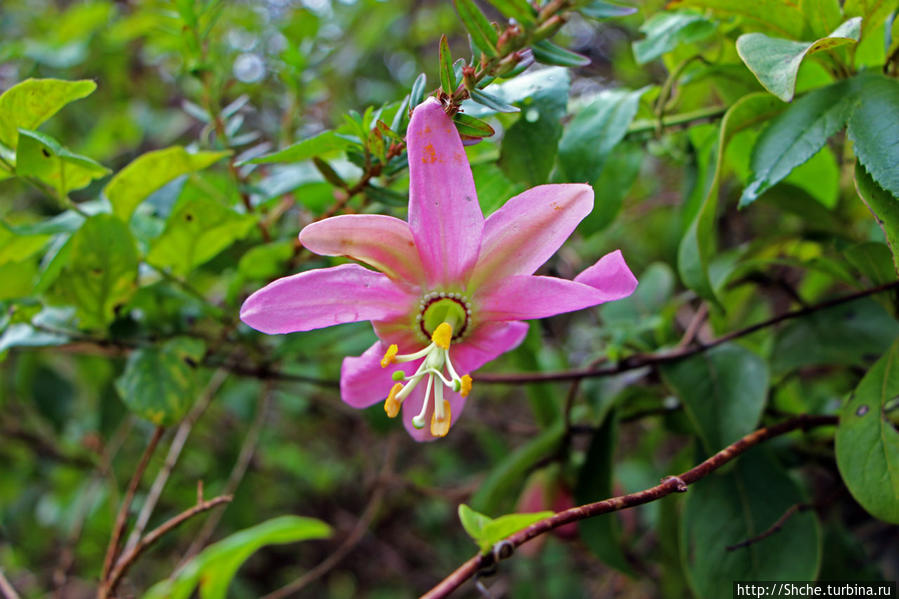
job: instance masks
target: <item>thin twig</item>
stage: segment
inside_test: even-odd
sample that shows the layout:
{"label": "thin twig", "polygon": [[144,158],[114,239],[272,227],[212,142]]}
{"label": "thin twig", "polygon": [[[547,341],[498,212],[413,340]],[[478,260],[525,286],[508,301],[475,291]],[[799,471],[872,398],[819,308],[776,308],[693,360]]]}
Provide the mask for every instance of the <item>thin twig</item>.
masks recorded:
{"label": "thin twig", "polygon": [[130,481],[126,494],[122,500],[104,560],[101,578],[102,583],[98,592],[98,598],[103,599],[107,596],[104,592],[118,549],[120,540],[125,528],[129,511],[134,495],[149,462],[165,430],[163,426],[157,426],[146,448]]}
{"label": "thin twig", "polygon": [[799,512],[808,510],[814,507],[811,503],[797,503],[789,508],[767,529],[760,534],[735,544],[726,547],[726,551],[733,551],[741,548],[750,546],[767,538],[779,531],[792,516]]}
{"label": "thin twig", "polygon": [[133,529],[122,552],[127,554],[138,542],[146,527],[164,488],[179,458],[185,444],[195,424],[208,407],[216,393],[229,375],[226,371],[219,369],[212,376],[206,387],[188,414],[181,422],[173,437],[164,463],[157,475],[143,504]]}
{"label": "thin twig", "polygon": [[802,415],[768,427],[758,429],[725,448],[703,462],[678,476],[664,478],[660,484],[642,491],[571,508],[557,513],[507,537],[496,544],[492,552],[472,557],[424,595],[421,599],[436,599],[446,597],[482,569],[492,567],[500,560],[510,557],[517,547],[529,540],[565,524],[655,501],[673,493],[686,491],[688,485],[698,481],[754,446],[764,441],[799,429],[804,430],[820,426],[837,425],[838,417],[829,415]]}
{"label": "thin twig", "polygon": [[2,592],[5,599],[20,599],[20,597],[14,588],[5,576],[1,568],[0,571],[0,592]]}
{"label": "thin twig", "polygon": [[372,495],[353,529],[336,551],[316,566],[289,584],[269,594],[262,597],[262,599],[283,599],[301,590],[330,571],[342,561],[356,546],[362,539],[381,506],[387,481],[392,467],[396,452],[396,435],[388,443],[383,465]]}
{"label": "thin twig", "polygon": [[[264,388],[260,394],[255,417],[244,439],[238,456],[223,490],[223,494],[233,495],[236,491],[245,474],[256,451],[262,430],[265,424],[271,403],[272,386],[270,382]],[[179,563],[179,567],[183,565],[203,548],[212,536],[225,510],[223,508],[210,514]]]}
{"label": "thin twig", "polygon": [[119,582],[130,567],[144,551],[165,534],[176,528],[189,519],[218,505],[233,500],[231,495],[221,495],[207,501],[203,501],[173,517],[158,527],[154,529],[141,539],[131,551],[124,553],[110,573],[107,581],[100,586],[104,597],[112,596]]}
{"label": "thin twig", "polygon": [[523,383],[574,380],[584,378],[604,377],[648,366],[680,360],[706,351],[722,344],[791,319],[797,318],[899,287],[899,281],[895,281],[797,310],[785,313],[742,329],[724,335],[709,342],[653,354],[639,354],[630,356],[614,365],[598,368],[589,368],[578,370],[537,373],[502,373],[477,375],[476,382],[482,383]]}

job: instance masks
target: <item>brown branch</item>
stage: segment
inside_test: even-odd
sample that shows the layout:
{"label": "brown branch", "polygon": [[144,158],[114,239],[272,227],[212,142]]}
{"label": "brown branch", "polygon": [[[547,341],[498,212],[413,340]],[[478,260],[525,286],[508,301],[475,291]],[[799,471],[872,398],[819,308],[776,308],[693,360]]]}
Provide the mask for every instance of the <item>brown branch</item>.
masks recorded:
{"label": "brown branch", "polygon": [[636,354],[624,359],[616,364],[604,367],[565,371],[537,373],[503,373],[478,375],[475,380],[480,383],[518,383],[562,381],[609,376],[636,369],[675,361],[702,353],[719,345],[775,325],[787,320],[798,318],[820,311],[899,287],[899,281],[895,281],[797,310],[785,313],[742,329],[724,335],[709,342],[653,354]]}
{"label": "brown branch", "polygon": [[771,536],[780,530],[790,518],[798,512],[805,511],[814,507],[811,503],[797,503],[789,508],[767,529],[760,534],[735,544],[726,547],[726,551],[733,551],[741,548],[746,547],[761,541]]}
{"label": "brown branch", "polygon": [[100,592],[104,598],[114,595],[115,589],[122,577],[141,554],[161,537],[165,534],[176,528],[189,519],[218,505],[233,500],[231,495],[222,495],[212,499],[200,502],[170,519],[150,532],[140,540],[130,552],[126,552],[118,561],[110,573],[107,581],[101,584]]}
{"label": "brown branch", "polygon": [[421,599],[436,599],[446,597],[481,570],[494,566],[497,561],[511,556],[515,548],[529,540],[565,524],[655,501],[675,492],[687,491],[687,486],[703,478],[757,444],[767,440],[799,429],[804,430],[819,426],[837,425],[837,416],[823,415],[802,415],[768,427],[758,429],[725,448],[698,465],[677,476],[664,478],[660,484],[645,490],[567,509],[513,534],[495,544],[492,552],[472,557],[424,595]]}
{"label": "brown branch", "polygon": [[363,537],[381,506],[386,486],[396,453],[396,435],[389,442],[380,475],[371,497],[353,529],[336,551],[316,566],[289,584],[273,592],[262,597],[262,599],[284,599],[301,590],[314,581],[320,578],[336,566],[353,550]]}
{"label": "brown branch", "polygon": [[0,570],[0,591],[5,599],[20,599],[20,597],[14,588],[5,576],[1,568]]}
{"label": "brown branch", "polygon": [[150,459],[154,452],[165,430],[163,426],[157,426],[145,450],[131,479],[125,496],[122,501],[104,560],[100,587],[98,594],[98,599],[105,599],[109,590],[108,585],[110,574],[126,524],[130,506]]}

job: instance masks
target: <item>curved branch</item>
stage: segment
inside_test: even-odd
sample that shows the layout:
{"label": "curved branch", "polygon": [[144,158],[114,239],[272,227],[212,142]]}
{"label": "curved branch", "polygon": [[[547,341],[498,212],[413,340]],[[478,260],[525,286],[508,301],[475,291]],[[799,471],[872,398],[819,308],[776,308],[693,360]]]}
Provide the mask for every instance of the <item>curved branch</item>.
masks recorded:
{"label": "curved branch", "polygon": [[838,417],[829,415],[802,415],[768,427],[764,427],[749,434],[679,476],[665,477],[660,484],[645,490],[567,509],[513,534],[496,544],[493,552],[472,557],[424,595],[421,599],[437,599],[446,597],[478,572],[495,564],[497,560],[509,557],[514,549],[529,540],[565,524],[655,501],[675,492],[687,491],[687,486],[703,478],[752,447],[764,441],[799,429],[804,430],[820,426],[837,425]]}

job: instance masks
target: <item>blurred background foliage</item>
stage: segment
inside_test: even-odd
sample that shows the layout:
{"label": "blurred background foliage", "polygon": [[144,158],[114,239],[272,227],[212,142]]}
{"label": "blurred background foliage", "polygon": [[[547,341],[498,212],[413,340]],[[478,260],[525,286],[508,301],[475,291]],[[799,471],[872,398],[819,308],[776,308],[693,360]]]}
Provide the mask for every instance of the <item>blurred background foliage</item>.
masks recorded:
{"label": "blurred background foliage", "polygon": [[[535,323],[522,347],[487,366],[463,418],[443,442],[417,445],[377,406],[360,413],[342,404],[335,386],[342,356],[360,354],[375,339],[368,323],[269,338],[238,324],[238,307],[250,292],[279,276],[336,262],[305,253],[294,241],[302,225],[339,211],[404,215],[408,182],[404,153],[388,153],[383,137],[401,139],[408,103],[440,85],[438,41],[445,34],[453,57],[471,58],[469,36],[452,2],[430,0],[81,1],[4,0],[0,20],[0,90],[32,78],[96,82],[40,91],[63,96],[56,115],[29,123],[0,100],[4,167],[0,173],[0,353],[0,567],[23,596],[93,597],[119,501],[156,424],[168,427],[132,505],[136,519],[158,478],[178,459],[146,525],[149,529],[195,504],[200,480],[206,497],[233,492],[234,499],[165,536],[130,569],[119,593],[138,597],[210,542],[289,513],[319,519],[334,529],[329,539],[263,546],[231,582],[230,597],[257,597],[290,583],[336,552],[345,559],[304,587],[309,597],[398,597],[423,593],[476,550],[455,516],[459,502],[491,515],[566,507],[652,486],[664,475],[682,471],[761,425],[798,413],[838,414],[852,390],[899,334],[894,291],[803,315],[687,359],[569,383],[489,384],[489,373],[562,371],[704,343],[771,317],[897,279],[888,242],[896,228],[897,126],[895,2],[769,0],[746,12],[730,0],[645,1],[626,12],[601,2],[558,3],[567,18],[553,42],[589,59],[561,55],[487,86],[487,92],[520,110],[510,114],[466,100],[462,113],[485,120],[496,134],[467,149],[485,214],[524,188],[551,181],[589,181],[596,189],[596,208],[543,271],[568,277],[618,247],[641,282],[633,298]],[[683,495],[579,524],[528,544],[489,581],[497,597],[710,597],[730,593],[730,579],[897,579],[896,482],[859,481],[838,472],[832,430],[778,439]],[[898,464],[895,400],[885,396],[871,418],[884,423],[886,464]],[[774,536],[735,553],[724,548],[766,530],[792,505],[807,506]],[[845,465],[872,450],[842,429]],[[487,18],[505,25],[503,10],[520,2],[481,2]],[[793,71],[772,67],[772,55],[793,59]],[[370,106],[393,131],[380,135]],[[59,161],[49,171],[40,155]]]}

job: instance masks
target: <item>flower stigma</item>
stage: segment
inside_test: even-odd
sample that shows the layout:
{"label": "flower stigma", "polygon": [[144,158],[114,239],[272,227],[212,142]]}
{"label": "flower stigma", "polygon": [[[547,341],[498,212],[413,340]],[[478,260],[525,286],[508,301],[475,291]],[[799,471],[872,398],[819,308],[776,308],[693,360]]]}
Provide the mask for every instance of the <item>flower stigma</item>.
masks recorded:
{"label": "flower stigma", "polygon": [[407,376],[400,370],[393,372],[392,377],[395,382],[384,404],[385,413],[392,418],[398,415],[403,402],[419,384],[423,379],[427,379],[424,400],[420,411],[412,420],[413,426],[418,429],[425,428],[427,411],[433,402],[433,409],[429,429],[432,436],[443,437],[449,432],[451,421],[451,409],[449,401],[444,399],[444,387],[448,387],[466,397],[471,392],[472,380],[468,374],[460,376],[451,362],[449,354],[450,346],[454,338],[454,328],[450,321],[457,323],[461,319],[464,324],[466,315],[463,311],[445,305],[439,309],[446,319],[436,325],[430,335],[431,343],[417,352],[399,355],[397,345],[393,344],[389,346],[381,362],[381,366],[423,359],[414,374]]}

